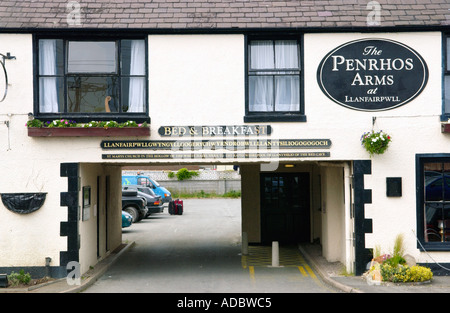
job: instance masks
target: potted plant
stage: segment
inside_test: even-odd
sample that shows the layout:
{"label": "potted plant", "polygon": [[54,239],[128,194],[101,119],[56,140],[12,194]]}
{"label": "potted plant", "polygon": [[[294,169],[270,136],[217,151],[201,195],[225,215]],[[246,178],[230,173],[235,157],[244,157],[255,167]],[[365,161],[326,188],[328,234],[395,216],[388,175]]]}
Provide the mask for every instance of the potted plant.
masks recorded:
{"label": "potted plant", "polygon": [[379,285],[382,282],[405,283],[419,283],[430,282],[433,277],[433,273],[429,267],[417,265],[410,257],[408,263],[406,260],[407,256],[404,255],[404,238],[402,234],[399,234],[395,239],[393,253],[390,254],[376,255],[380,252],[375,253],[370,265],[370,269],[363,275],[367,279],[368,283]]}
{"label": "potted plant", "polygon": [[119,123],[115,121],[94,121],[84,124],[79,124],[72,120],[61,119],[43,122],[37,119],[34,119],[27,122],[26,125],[28,129],[28,136],[35,137],[45,137],[88,136],[138,136],[150,136],[150,127],[145,123],[139,124],[134,121],[128,121],[123,123]]}
{"label": "potted plant", "polygon": [[383,154],[387,149],[392,139],[388,134],[382,131],[376,132],[372,130],[371,132],[365,132],[361,137],[361,144],[369,153],[371,157],[375,154]]}

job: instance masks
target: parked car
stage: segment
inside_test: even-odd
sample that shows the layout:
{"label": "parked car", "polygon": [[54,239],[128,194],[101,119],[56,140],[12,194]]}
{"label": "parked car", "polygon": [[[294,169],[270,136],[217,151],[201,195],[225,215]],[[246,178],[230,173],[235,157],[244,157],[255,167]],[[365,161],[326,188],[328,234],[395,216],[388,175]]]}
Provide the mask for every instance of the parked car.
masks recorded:
{"label": "parked car", "polygon": [[128,213],[126,211],[122,211],[122,228],[125,228],[131,226],[132,224],[133,217]]}
{"label": "parked car", "polygon": [[143,196],[139,195],[137,190],[122,190],[122,210],[128,213],[132,216],[133,220],[132,222],[134,223],[139,221],[146,217],[148,211],[146,199]]}
{"label": "parked car", "polygon": [[138,194],[146,198],[148,211],[147,216],[154,213],[162,213],[164,208],[163,202],[162,201],[161,196],[155,194],[153,190],[149,187],[142,186],[136,185],[125,185],[124,187],[123,185],[123,190],[136,190],[139,192]]}
{"label": "parked car", "polygon": [[148,176],[138,175],[134,175],[136,176],[122,176],[122,186],[127,185],[138,185],[147,187],[151,188],[154,192],[155,194],[160,195],[163,202],[164,203],[169,203],[172,198],[170,191],[166,189],[166,188],[162,186],[156,181]]}
{"label": "parked car", "polygon": [[435,174],[435,172],[426,172],[425,179],[426,190],[425,195],[425,201],[439,201],[446,200],[446,201],[450,200],[450,175],[443,175],[440,173]]}

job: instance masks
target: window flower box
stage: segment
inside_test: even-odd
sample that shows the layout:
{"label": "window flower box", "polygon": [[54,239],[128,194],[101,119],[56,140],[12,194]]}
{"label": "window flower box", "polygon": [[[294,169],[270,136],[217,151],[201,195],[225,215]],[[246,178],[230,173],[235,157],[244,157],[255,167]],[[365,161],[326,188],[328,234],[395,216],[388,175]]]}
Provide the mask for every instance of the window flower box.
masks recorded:
{"label": "window flower box", "polygon": [[450,133],[450,122],[444,122],[446,123],[441,123],[441,132],[444,133]]}
{"label": "window flower box", "polygon": [[120,124],[114,121],[104,122],[92,122],[85,124],[77,124],[73,121],[63,120],[57,120],[45,123],[35,119],[27,123],[28,129],[28,136],[33,137],[134,137],[138,136],[141,137],[150,136],[150,128],[146,123],[140,124],[130,121]]}

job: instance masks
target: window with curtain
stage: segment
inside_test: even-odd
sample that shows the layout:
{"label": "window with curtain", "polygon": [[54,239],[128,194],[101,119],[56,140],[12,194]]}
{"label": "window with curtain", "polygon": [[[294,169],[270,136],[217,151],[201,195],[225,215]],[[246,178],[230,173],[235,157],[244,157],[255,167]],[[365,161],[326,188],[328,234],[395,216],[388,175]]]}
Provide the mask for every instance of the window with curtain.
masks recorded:
{"label": "window with curtain", "polygon": [[449,118],[450,116],[450,35],[447,35],[444,41],[444,95],[444,114],[448,115]]}
{"label": "window with curtain", "polygon": [[418,202],[417,215],[418,231],[417,236],[423,246],[429,251],[436,250],[450,250],[450,155],[445,155],[438,157],[426,155],[418,155],[418,177],[417,182],[418,186],[417,190]]}
{"label": "window with curtain", "polygon": [[92,118],[100,119],[143,117],[147,115],[146,86],[147,77],[146,62],[146,45],[145,40],[135,39],[109,40],[90,40],[40,39],[38,43],[38,79],[39,89],[37,116],[44,115],[50,118],[54,115],[58,117],[63,117],[92,120]]}
{"label": "window with curtain", "polygon": [[248,96],[247,113],[249,116],[254,115],[263,115],[267,116],[272,115],[298,115],[302,113],[301,104],[301,73],[300,50],[299,40],[250,40],[248,47]]}

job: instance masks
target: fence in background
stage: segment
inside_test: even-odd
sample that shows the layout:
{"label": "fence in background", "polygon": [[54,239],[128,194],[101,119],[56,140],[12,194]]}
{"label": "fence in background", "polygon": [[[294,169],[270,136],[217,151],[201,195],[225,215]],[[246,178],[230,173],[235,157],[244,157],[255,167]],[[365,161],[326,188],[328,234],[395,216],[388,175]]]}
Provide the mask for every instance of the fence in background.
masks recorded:
{"label": "fence in background", "polygon": [[[198,170],[199,175],[183,181],[178,181],[176,177],[170,179],[168,176],[169,171],[139,171],[140,175],[148,176],[160,183],[163,186],[173,193],[191,193],[204,191],[206,193],[210,193],[223,194],[230,191],[241,191],[241,179],[240,174],[236,171]],[[138,171],[127,170],[122,172],[123,175],[136,175]]]}

